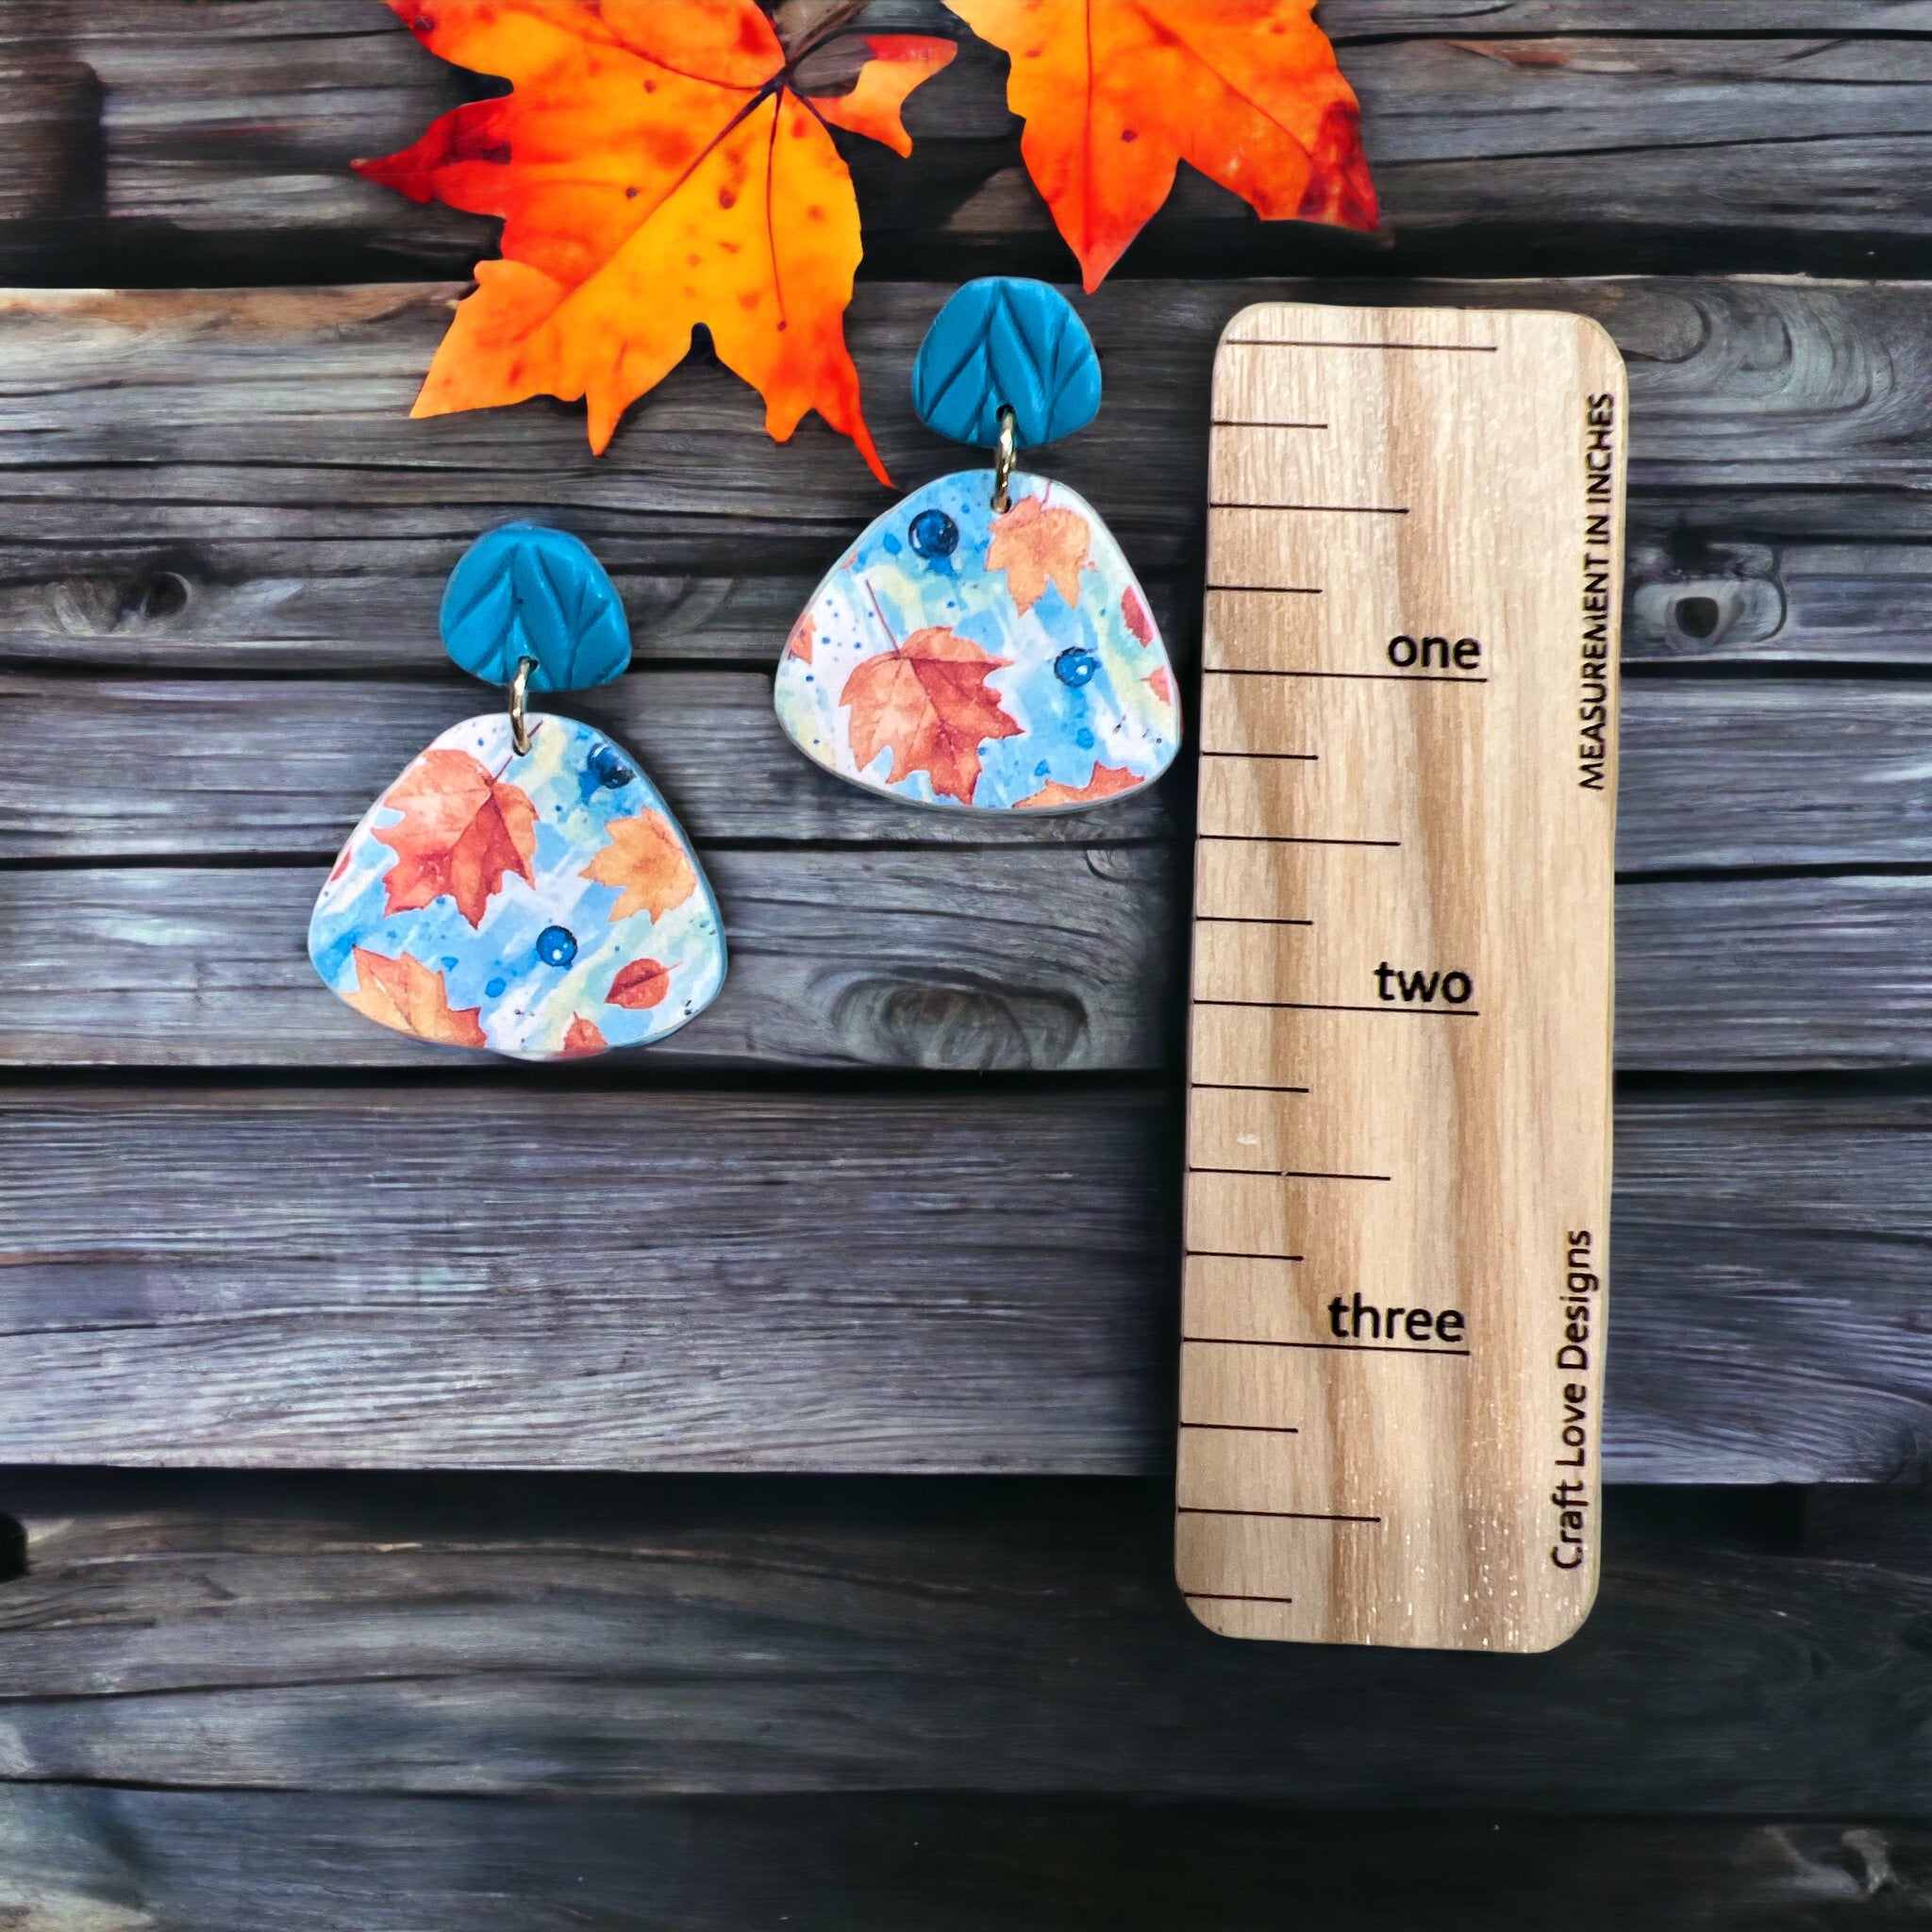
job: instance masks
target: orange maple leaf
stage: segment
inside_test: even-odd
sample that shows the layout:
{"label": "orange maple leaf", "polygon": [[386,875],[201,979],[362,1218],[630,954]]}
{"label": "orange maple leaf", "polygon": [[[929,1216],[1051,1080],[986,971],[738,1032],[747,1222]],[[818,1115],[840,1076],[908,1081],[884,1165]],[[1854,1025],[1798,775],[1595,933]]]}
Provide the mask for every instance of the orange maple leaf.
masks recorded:
{"label": "orange maple leaf", "polygon": [[1121,604],[1123,621],[1127,628],[1142,646],[1152,646],[1157,635],[1151,615],[1136,587],[1130,584],[1123,590]]}
{"label": "orange maple leaf", "polygon": [[1008,663],[941,625],[915,630],[897,648],[861,660],[848,675],[840,701],[851,710],[850,739],[856,762],[863,771],[886,749],[893,755],[887,783],[896,783],[916,771],[928,772],[935,792],[969,804],[981,772],[979,746],[986,741],[1019,735],[1021,728],[984,682],[987,674]]}
{"label": "orange maple leaf", "polygon": [[650,1009],[660,1004],[669,989],[671,975],[666,967],[655,960],[645,958],[630,962],[615,974],[605,996],[607,1003],[633,1009]]}
{"label": "orange maple leaf", "polygon": [[620,897],[608,917],[613,924],[643,908],[654,922],[690,898],[697,886],[697,875],[675,829],[661,813],[647,809],[635,817],[610,820],[606,827],[611,841],[584,867],[581,876],[620,889]]}
{"label": "orange maple leaf", "polygon": [[811,611],[808,610],[797,621],[788,640],[787,654],[811,665],[814,658],[814,633]]}
{"label": "orange maple leaf", "polygon": [[1047,507],[1042,497],[1024,497],[994,521],[987,556],[987,570],[1007,572],[1008,591],[1021,613],[1030,610],[1052,582],[1071,608],[1078,602],[1079,573],[1088,558],[1091,532],[1087,520],[1066,507]]}
{"label": "orange maple leaf", "polygon": [[456,64],[509,80],[512,92],[442,115],[412,147],[357,170],[408,195],[505,219],[501,258],[477,264],[477,291],[460,304],[412,410],[417,417],[507,404],[542,393],[587,402],[590,442],[601,454],[626,408],[688,354],[694,325],[706,324],[720,359],[765,396],[767,432],[784,441],[809,408],[852,439],[881,481],[889,481],[861,414],[858,381],[841,330],[862,246],[851,175],[826,130],[828,121],[909,152],[898,109],[908,92],[954,58],[952,42],[917,36],[873,35],[850,93],[806,94],[791,85],[793,61],[755,0],[387,0],[428,50]]}
{"label": "orange maple leaf", "polygon": [[1179,158],[1246,199],[1266,219],[1298,218],[1365,229],[1377,225],[1375,196],[1360,144],[1357,101],[1313,16],[1311,0],[947,0],[977,34],[1011,55],[1008,103],[1025,122],[1022,154],[1065,240],[1080,260],[1086,291],[1093,291],[1168,195]]}
{"label": "orange maple leaf", "polygon": [[1172,707],[1174,701],[1173,682],[1167,667],[1159,667],[1148,674],[1142,680],[1161,703]]}
{"label": "orange maple leaf", "polygon": [[386,794],[381,804],[404,814],[399,824],[375,831],[374,839],[393,848],[399,859],[384,875],[387,912],[419,909],[448,893],[471,926],[479,926],[491,897],[512,872],[534,884],[535,810],[527,795],[517,786],[504,782],[470,753],[455,748],[433,748],[419,756]]}
{"label": "orange maple leaf", "polygon": [[1070,787],[1056,781],[1050,782],[1040,791],[1019,801],[1017,809],[1036,809],[1073,806],[1095,802],[1134,789],[1144,781],[1129,770],[1106,767],[1096,763],[1088,785],[1079,788]]}
{"label": "orange maple leaf", "polygon": [[481,1008],[452,1009],[448,1002],[445,976],[405,953],[392,959],[358,946],[352,951],[358,985],[342,995],[348,1005],[377,1023],[436,1043],[483,1048],[489,1044],[476,1018]]}

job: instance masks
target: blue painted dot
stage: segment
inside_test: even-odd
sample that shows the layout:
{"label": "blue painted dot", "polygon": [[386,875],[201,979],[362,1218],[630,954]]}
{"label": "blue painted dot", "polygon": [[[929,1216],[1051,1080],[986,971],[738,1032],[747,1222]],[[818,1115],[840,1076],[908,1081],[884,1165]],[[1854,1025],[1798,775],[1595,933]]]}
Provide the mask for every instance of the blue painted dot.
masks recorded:
{"label": "blue painted dot", "polygon": [[957,549],[959,532],[955,520],[943,511],[936,508],[928,508],[912,519],[908,533],[911,549],[923,558],[937,559],[948,557]]}
{"label": "blue painted dot", "polygon": [[506,990],[507,982],[501,977],[493,977],[486,983],[485,991],[486,996],[492,999],[500,997]]}
{"label": "blue painted dot", "polygon": [[1054,661],[1055,674],[1062,683],[1076,689],[1089,683],[1099,669],[1098,659],[1092,653],[1074,645],[1060,652]]}
{"label": "blue painted dot", "polygon": [[1049,761],[1042,759],[1037,763],[1034,769],[1034,775],[1040,777],[1047,776],[1051,769]]}
{"label": "blue painted dot", "polygon": [[608,744],[600,744],[591,757],[590,765],[600,784],[610,789],[618,789],[631,782],[635,774],[631,767]]}
{"label": "blue painted dot", "polygon": [[539,936],[535,945],[538,955],[547,965],[566,967],[576,958],[577,942],[574,935],[562,925],[553,925],[545,928]]}
{"label": "blue painted dot", "polygon": [[1095,741],[1094,735],[1091,729],[1083,728],[1075,733],[1075,742],[1083,749],[1091,748]]}
{"label": "blue painted dot", "polygon": [[891,555],[897,555],[903,546],[896,535],[888,532],[881,538],[882,547]]}

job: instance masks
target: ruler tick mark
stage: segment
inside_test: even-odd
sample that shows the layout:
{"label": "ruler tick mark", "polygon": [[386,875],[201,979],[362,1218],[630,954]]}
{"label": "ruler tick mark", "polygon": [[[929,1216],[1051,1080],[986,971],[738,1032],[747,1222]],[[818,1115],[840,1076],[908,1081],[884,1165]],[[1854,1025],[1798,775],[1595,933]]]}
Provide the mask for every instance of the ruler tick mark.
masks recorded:
{"label": "ruler tick mark", "polygon": [[1222,915],[1195,914],[1197,923],[1281,925],[1306,927],[1313,927],[1313,919],[1237,915]]}
{"label": "ruler tick mark", "polygon": [[1321,587],[1272,585],[1242,585],[1209,583],[1206,587],[1208,591],[1223,593],[1288,594],[1320,595],[1324,593]]}
{"label": "ruler tick mark", "polygon": [[1449,343],[1427,343],[1378,341],[1354,341],[1304,339],[1226,338],[1223,346],[1237,348],[1273,346],[1439,353],[1497,353],[1497,346],[1492,344]]}
{"label": "ruler tick mark", "polygon": [[1209,509],[1259,509],[1310,513],[1328,513],[1405,516],[1411,512],[1407,507],[1283,503],[1279,502],[1209,499]]}
{"label": "ruler tick mark", "polygon": [[1384,1520],[1378,1515],[1363,1515],[1328,1512],[1306,1512],[1276,1510],[1266,1510],[1180,1505],[1177,1513],[1291,1520],[1303,1520],[1345,1523],[1379,1524]]}
{"label": "ruler tick mark", "polygon": [[1402,1344],[1350,1341],[1328,1341],[1195,1336],[1183,1335],[1182,1342],[1198,1345],[1297,1349],[1328,1352],[1374,1352],[1461,1357],[1469,1357],[1473,1352],[1469,1349],[1412,1346]]}
{"label": "ruler tick mark", "polygon": [[1391,840],[1333,838],[1307,836],[1267,835],[1201,832],[1198,836],[1200,840],[1221,842],[1258,842],[1291,844],[1313,844],[1390,849],[1400,849],[1400,841]]}
{"label": "ruler tick mark", "polygon": [[1251,1425],[1187,1421],[1183,1420],[1179,1425],[1182,1430],[1217,1431],[1241,1433],[1299,1434],[1298,1427],[1284,1425]]}
{"label": "ruler tick mark", "polygon": [[1186,1601],[1221,1602],[1240,1602],[1290,1605],[1295,1601],[1292,1597],[1257,1594],[1184,1591],[1180,1593]]}
{"label": "ruler tick mark", "polygon": [[1185,1250],[1188,1257],[1271,1260],[1298,1263],[1306,1257],[1299,1254],[1284,1254],[1243,1251],[1194,1250]]}
{"label": "ruler tick mark", "polygon": [[1312,1091],[1307,1086],[1276,1085],[1262,1083],[1247,1083],[1193,1081],[1189,1084],[1194,1090],[1294,1093],[1307,1094]]}
{"label": "ruler tick mark", "polygon": [[1242,758],[1256,760],[1299,761],[1318,762],[1320,755],[1274,752],[1260,752],[1204,749],[1197,755],[1203,758]]}
{"label": "ruler tick mark", "polygon": [[1253,1175],[1274,1178],[1317,1178],[1364,1182],[1389,1182],[1391,1175],[1325,1171],[1277,1170],[1259,1168],[1251,1169],[1191,1165],[1187,1171],[1191,1174],[1236,1175]]}
{"label": "ruler tick mark", "polygon": [[1357,1012],[1401,1016],[1464,1018],[1481,1017],[1479,1009],[1465,1008],[1443,1008],[1393,1005],[1387,1006],[1281,1001],[1247,1000],[1197,997],[1191,1003],[1196,1006],[1269,1008],[1282,1010],[1311,1010]]}
{"label": "ruler tick mark", "polygon": [[1455,684],[1486,684],[1491,680],[1485,675],[1464,675],[1421,673],[1392,673],[1387,674],[1285,669],[1267,667],[1229,667],[1203,665],[1203,675],[1237,676],[1256,676],[1317,678],[1369,681],[1392,681],[1407,683],[1444,682]]}

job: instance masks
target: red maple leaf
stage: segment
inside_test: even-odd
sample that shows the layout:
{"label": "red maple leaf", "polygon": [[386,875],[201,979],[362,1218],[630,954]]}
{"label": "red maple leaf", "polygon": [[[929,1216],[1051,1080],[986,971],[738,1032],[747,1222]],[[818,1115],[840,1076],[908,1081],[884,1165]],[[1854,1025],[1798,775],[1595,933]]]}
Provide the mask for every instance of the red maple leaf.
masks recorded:
{"label": "red maple leaf", "polygon": [[1022,156],[1092,291],[1167,196],[1181,158],[1249,202],[1266,219],[1299,218],[1366,229],[1377,225],[1376,202],[1360,144],[1357,101],[1312,14],[1315,0],[948,0],[977,34],[1011,55],[1008,103],[1025,122]]}
{"label": "red maple leaf", "polygon": [[978,748],[986,741],[1018,735],[1023,727],[1002,708],[998,695],[984,684],[987,675],[1011,661],[994,657],[942,625],[915,630],[901,646],[860,661],[849,675],[840,699],[851,711],[850,740],[856,763],[864,771],[887,749],[893,758],[887,783],[896,783],[917,770],[929,773],[935,793],[969,804],[982,770]]}
{"label": "red maple leaf", "polygon": [[599,1028],[580,1015],[574,1014],[558,1057],[567,1058],[593,1055],[607,1050],[608,1042]]}
{"label": "red maple leaf", "polygon": [[432,1042],[482,1048],[489,1044],[477,1020],[481,1008],[453,1009],[448,1003],[445,975],[405,953],[392,959],[358,946],[352,950],[358,983],[355,989],[341,994],[347,1004],[375,1022]]}
{"label": "red maple leaf", "polygon": [[1097,762],[1087,785],[1079,788],[1070,787],[1056,781],[1047,783],[1040,791],[1019,801],[1017,809],[1038,809],[1067,807],[1095,802],[1133,790],[1145,781],[1128,770],[1106,767]]}
{"label": "red maple leaf", "polygon": [[412,762],[382,800],[382,805],[404,814],[399,824],[376,830],[373,837],[395,850],[399,859],[384,875],[387,912],[419,909],[448,893],[471,926],[479,926],[490,900],[510,873],[534,883],[535,810],[527,795],[517,786],[504,782],[468,752],[448,747],[429,749]]}
{"label": "red maple leaf", "polygon": [[630,962],[615,974],[605,996],[607,1003],[633,1009],[650,1009],[660,1004],[669,989],[671,976],[666,967],[655,960],[644,958]]}
{"label": "red maple leaf", "polygon": [[1144,647],[1155,643],[1157,633],[1150,614],[1138,590],[1131,584],[1124,589],[1121,600],[1122,619],[1129,631]]}
{"label": "red maple leaf", "polygon": [[387,0],[425,47],[453,63],[510,81],[511,92],[442,115],[411,148],[357,169],[415,198],[504,218],[501,258],[477,265],[477,291],[460,305],[413,408],[417,416],[508,404],[538,394],[587,399],[590,443],[601,453],[626,408],[686,356],[695,325],[707,325],[720,360],[764,394],[768,433],[784,441],[809,408],[852,439],[882,482],[888,479],[861,414],[858,381],[841,330],[862,246],[851,175],[826,130],[828,122],[910,152],[899,111],[908,93],[954,58],[950,40],[887,34],[846,42],[857,81],[845,94],[802,92],[792,82],[809,41],[789,53],[754,0]]}

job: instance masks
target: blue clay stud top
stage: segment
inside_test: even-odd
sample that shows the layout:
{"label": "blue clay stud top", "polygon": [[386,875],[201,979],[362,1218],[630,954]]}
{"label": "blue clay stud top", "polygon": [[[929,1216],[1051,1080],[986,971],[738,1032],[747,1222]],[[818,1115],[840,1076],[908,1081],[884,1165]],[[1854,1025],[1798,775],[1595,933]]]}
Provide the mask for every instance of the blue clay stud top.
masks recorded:
{"label": "blue clay stud top", "polygon": [[1047,284],[1026,279],[989,276],[967,283],[953,295],[936,317],[920,348],[913,372],[913,403],[924,423],[940,434],[970,445],[991,447],[998,441],[1000,406],[1010,406],[1015,413],[1016,443],[1024,448],[1056,441],[1087,425],[1099,408],[1102,386],[1099,364],[1088,329],[1064,297]]}
{"label": "blue clay stud top", "polygon": [[580,690],[605,683],[624,673],[631,658],[630,634],[622,603],[607,574],[585,543],[563,530],[514,522],[488,532],[468,550],[450,575],[441,608],[441,632],[449,656],[461,669],[487,682],[508,686],[524,657],[537,660],[528,684],[532,691]]}

